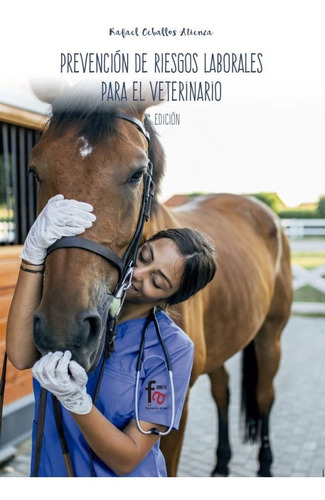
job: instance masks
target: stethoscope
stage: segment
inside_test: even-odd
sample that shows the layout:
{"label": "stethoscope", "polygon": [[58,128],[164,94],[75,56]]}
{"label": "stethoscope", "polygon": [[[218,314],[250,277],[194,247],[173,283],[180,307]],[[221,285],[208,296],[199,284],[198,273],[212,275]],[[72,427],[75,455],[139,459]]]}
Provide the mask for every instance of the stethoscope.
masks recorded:
{"label": "stethoscope", "polygon": [[[152,434],[162,436],[168,435],[174,426],[175,416],[175,397],[173,377],[172,367],[170,358],[164,341],[162,337],[158,321],[156,316],[156,312],[154,308],[145,325],[142,335],[139,352],[136,375],[135,394],[135,418],[137,426],[140,432],[147,435]],[[144,350],[146,333],[149,325],[152,320],[153,320],[155,327],[157,336],[164,353],[170,383],[171,395],[171,422],[169,428],[164,432],[160,431],[155,427],[147,431],[142,428],[139,419],[138,411],[139,407],[139,391],[140,375],[143,364],[143,354]]]}

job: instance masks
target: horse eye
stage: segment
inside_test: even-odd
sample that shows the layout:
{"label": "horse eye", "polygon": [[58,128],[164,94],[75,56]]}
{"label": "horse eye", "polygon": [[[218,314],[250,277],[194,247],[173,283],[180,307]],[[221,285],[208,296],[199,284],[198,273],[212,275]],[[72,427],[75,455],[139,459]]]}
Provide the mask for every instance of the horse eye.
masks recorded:
{"label": "horse eye", "polygon": [[32,175],[37,183],[41,182],[40,181],[39,175],[38,174],[35,168],[36,167],[30,166],[28,169],[28,174]]}
{"label": "horse eye", "polygon": [[146,169],[142,169],[144,168],[138,170],[134,173],[133,174],[129,180],[129,183],[134,184],[140,182],[144,174],[145,170]]}

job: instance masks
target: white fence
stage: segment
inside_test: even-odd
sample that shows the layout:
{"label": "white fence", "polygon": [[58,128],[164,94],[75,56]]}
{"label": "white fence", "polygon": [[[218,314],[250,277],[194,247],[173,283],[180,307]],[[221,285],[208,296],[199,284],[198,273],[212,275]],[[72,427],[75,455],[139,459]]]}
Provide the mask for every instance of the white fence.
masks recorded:
{"label": "white fence", "polygon": [[323,276],[325,276],[325,264],[321,266],[309,270],[303,267],[294,264],[292,265],[293,277],[293,285],[294,291],[307,285],[325,294],[325,280]]}
{"label": "white fence", "polygon": [[[295,291],[307,285],[325,294],[325,264],[321,266],[309,270],[301,266],[292,263],[293,283],[293,287]],[[307,314],[325,314],[325,302],[300,302],[294,301],[292,305],[292,312]]]}
{"label": "white fence", "polygon": [[291,238],[301,238],[307,236],[325,236],[325,219],[282,219],[281,222],[287,234]]}
{"label": "white fence", "polygon": [[[281,222],[290,240],[292,245],[299,245],[299,249],[304,249],[308,252],[309,249],[313,250],[325,248],[325,219],[282,219]],[[301,266],[294,264],[292,265],[293,283],[294,290],[297,290],[307,285],[325,295],[325,262],[321,266],[309,270]],[[325,314],[325,302],[298,302],[294,301],[292,307],[292,312],[306,313]],[[320,239],[316,241],[309,237],[319,237]]]}

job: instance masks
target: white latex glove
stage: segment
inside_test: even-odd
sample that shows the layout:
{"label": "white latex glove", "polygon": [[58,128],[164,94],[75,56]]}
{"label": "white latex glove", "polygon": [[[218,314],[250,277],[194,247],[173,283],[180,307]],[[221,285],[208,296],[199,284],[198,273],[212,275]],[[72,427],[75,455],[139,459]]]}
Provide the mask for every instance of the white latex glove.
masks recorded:
{"label": "white latex glove", "polygon": [[76,362],[71,359],[71,351],[62,352],[58,351],[53,353],[51,352],[36,362],[32,369],[33,376],[40,384],[44,388],[56,396],[62,405],[68,410],[74,413],[81,414],[86,414],[90,412],[92,408],[92,400],[86,391],[86,385],[88,378],[84,369]]}
{"label": "white latex glove", "polygon": [[59,194],[51,198],[37,218],[31,228],[26,238],[20,257],[32,264],[39,265],[43,264],[46,257],[47,249],[60,238],[68,236],[75,236],[84,232],[86,228],[90,228],[96,219],[95,215],[91,213],[93,209],[92,205],[74,200],[64,199],[63,195]]}

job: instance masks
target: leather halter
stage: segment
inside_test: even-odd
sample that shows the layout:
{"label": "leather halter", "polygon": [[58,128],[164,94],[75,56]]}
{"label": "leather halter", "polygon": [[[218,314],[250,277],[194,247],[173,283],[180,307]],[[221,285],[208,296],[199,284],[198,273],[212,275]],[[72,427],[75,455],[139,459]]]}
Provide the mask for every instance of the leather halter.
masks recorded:
{"label": "leather halter", "polygon": [[[152,197],[153,199],[155,185],[152,179],[153,165],[148,158],[148,164],[144,182],[143,198],[136,230],[123,258],[121,258],[114,252],[110,249],[99,243],[79,236],[71,237],[64,237],[57,241],[47,249],[47,256],[55,250],[62,248],[76,248],[86,250],[96,254],[100,256],[116,267],[119,273],[119,279],[114,291],[113,296],[115,300],[111,308],[111,315],[115,317],[118,313],[122,304],[126,290],[131,283],[132,275],[132,269],[135,261],[145,222],[149,220]],[[126,121],[134,125],[144,136],[149,144],[150,142],[150,136],[141,121],[134,117],[123,112],[117,112],[112,116]]]}

